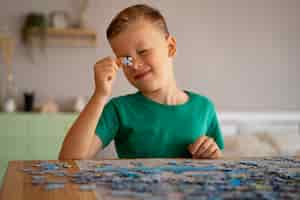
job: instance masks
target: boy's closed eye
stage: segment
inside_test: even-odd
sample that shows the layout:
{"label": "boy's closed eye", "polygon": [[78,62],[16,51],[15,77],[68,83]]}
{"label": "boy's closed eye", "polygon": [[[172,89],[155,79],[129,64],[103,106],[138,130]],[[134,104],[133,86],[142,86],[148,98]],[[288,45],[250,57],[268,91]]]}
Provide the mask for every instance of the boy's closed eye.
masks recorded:
{"label": "boy's closed eye", "polygon": [[138,50],[137,52],[139,55],[147,53],[147,49],[141,49],[143,50]]}
{"label": "boy's closed eye", "polygon": [[137,54],[143,56],[148,55],[149,54],[151,49],[140,49],[142,50],[137,50]]}

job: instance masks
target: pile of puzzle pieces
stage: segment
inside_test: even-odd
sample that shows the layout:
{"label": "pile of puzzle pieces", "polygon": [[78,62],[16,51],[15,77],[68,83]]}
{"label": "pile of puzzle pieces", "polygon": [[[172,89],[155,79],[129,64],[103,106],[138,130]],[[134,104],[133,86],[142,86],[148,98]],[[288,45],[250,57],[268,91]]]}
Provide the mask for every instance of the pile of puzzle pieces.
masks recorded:
{"label": "pile of puzzle pieces", "polygon": [[[221,160],[206,162],[199,160],[186,160],[182,159],[174,160],[170,160],[155,166],[149,166],[139,161],[131,160],[125,165],[118,165],[114,160],[94,161],[87,164],[87,169],[82,169],[75,173],[68,172],[69,165],[63,162],[57,163],[41,162],[29,168],[22,169],[22,171],[32,175],[32,185],[42,186],[47,191],[63,188],[66,183],[74,183],[79,185],[79,190],[84,191],[96,190],[101,195],[109,195],[116,198],[125,197],[133,199],[173,199],[175,194],[176,198],[188,200],[199,199],[230,199],[234,198],[241,199],[300,199],[300,161],[291,157],[277,157],[275,158],[264,158],[253,160],[249,160],[229,161]],[[50,180],[49,175],[61,178],[58,180]]]}

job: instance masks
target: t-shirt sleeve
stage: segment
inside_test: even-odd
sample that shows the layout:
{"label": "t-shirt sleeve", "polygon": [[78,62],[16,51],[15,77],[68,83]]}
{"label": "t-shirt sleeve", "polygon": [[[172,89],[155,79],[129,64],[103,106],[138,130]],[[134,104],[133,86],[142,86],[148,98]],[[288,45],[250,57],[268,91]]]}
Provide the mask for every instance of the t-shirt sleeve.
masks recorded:
{"label": "t-shirt sleeve", "polygon": [[211,102],[210,104],[209,115],[207,135],[208,136],[214,139],[219,148],[222,150],[224,149],[224,141],[223,137],[218,120],[214,105]]}
{"label": "t-shirt sleeve", "polygon": [[101,139],[103,146],[102,148],[104,148],[113,140],[117,133],[119,129],[119,119],[116,106],[112,100],[106,104],[104,108],[101,116],[96,127],[96,129],[95,131],[97,136]]}

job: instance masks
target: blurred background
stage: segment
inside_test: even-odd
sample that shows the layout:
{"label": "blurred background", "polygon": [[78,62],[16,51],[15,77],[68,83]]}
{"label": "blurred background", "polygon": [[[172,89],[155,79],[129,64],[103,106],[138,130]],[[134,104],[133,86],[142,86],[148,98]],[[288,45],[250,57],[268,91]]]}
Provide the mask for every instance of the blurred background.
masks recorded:
{"label": "blurred background", "polygon": [[[34,91],[36,96],[36,104],[39,105],[44,99],[51,98],[58,102],[62,109],[69,110],[70,100],[78,96],[89,97],[93,91],[93,64],[104,56],[113,55],[105,37],[105,31],[112,18],[122,9],[136,3],[146,3],[160,9],[167,21],[170,31],[177,38],[178,52],[175,61],[176,76],[181,87],[209,96],[215,103],[219,110],[233,110],[237,111],[252,110],[258,111],[299,110],[300,106],[299,82],[300,76],[300,48],[299,1],[295,0],[282,1],[278,0],[252,1],[209,1],[205,0],[184,2],[180,1],[113,1],[89,0],[84,13],[84,26],[96,32],[97,36],[97,45],[93,47],[71,47],[64,45],[47,47],[43,50],[36,48],[32,50],[32,58],[28,57],[29,51],[21,41],[20,32],[26,16],[32,12],[44,14],[47,18],[54,11],[62,11],[69,15],[68,26],[75,24],[80,14],[80,0],[51,1],[43,0],[31,0],[24,2],[16,0],[1,0],[0,25],[2,29],[7,29],[16,42],[12,60],[14,79],[19,92],[18,97],[23,99],[22,92],[27,91]],[[119,80],[115,83],[114,96],[120,95],[135,91],[120,73]],[[5,86],[5,75],[7,70],[2,58],[0,67],[2,98]]]}
{"label": "blurred background", "polygon": [[[0,164],[3,175],[7,161],[15,159],[55,159],[57,155],[65,133],[94,90],[93,67],[95,62],[105,56],[114,56],[105,37],[106,28],[114,16],[123,8],[138,3],[145,3],[159,9],[165,17],[171,33],[177,38],[178,51],[174,62],[176,77],[181,88],[208,96],[215,103],[222,126],[224,135],[228,136],[227,142],[228,155],[236,156],[243,155],[295,155],[300,149],[295,141],[299,141],[300,103],[300,0],[250,0],[238,1],[228,0],[224,1],[208,0],[175,1],[169,0],[160,1],[74,0],[0,0],[0,36],[2,55],[0,59],[0,89],[1,111],[0,118],[1,146]],[[113,96],[122,95],[136,91],[120,73],[114,87]]]}

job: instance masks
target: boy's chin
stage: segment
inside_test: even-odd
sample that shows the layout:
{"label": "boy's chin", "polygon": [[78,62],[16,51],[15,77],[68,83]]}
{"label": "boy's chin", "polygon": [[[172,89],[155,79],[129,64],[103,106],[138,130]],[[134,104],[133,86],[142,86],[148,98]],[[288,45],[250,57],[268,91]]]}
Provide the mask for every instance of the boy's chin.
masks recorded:
{"label": "boy's chin", "polygon": [[139,91],[147,93],[153,92],[159,90],[161,87],[160,88],[158,84],[149,83],[145,83],[143,84],[139,84],[134,86],[139,90]]}

